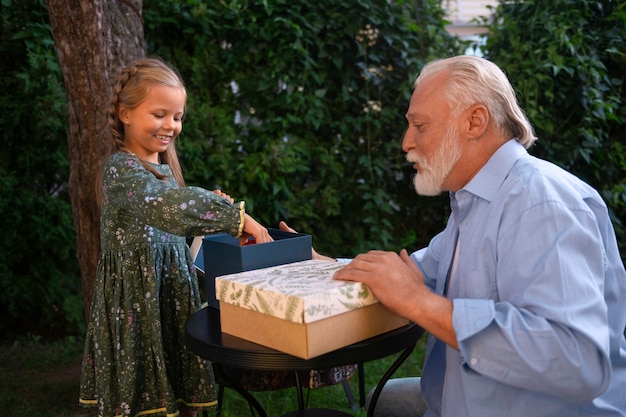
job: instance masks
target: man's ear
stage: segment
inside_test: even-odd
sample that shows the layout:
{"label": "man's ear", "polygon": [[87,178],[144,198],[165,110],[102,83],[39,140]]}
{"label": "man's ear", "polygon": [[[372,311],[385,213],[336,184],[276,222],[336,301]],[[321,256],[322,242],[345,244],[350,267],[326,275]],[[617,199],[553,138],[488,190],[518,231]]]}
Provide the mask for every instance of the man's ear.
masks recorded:
{"label": "man's ear", "polygon": [[467,135],[473,139],[478,138],[483,135],[486,131],[489,123],[489,113],[487,109],[484,105],[480,104],[475,104],[469,108],[467,112],[468,116],[467,121]]}

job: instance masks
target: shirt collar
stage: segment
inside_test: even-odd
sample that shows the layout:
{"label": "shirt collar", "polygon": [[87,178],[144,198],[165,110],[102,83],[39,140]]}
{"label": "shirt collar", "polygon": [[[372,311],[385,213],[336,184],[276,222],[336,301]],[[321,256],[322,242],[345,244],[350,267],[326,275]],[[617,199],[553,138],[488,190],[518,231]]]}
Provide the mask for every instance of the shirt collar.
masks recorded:
{"label": "shirt collar", "polygon": [[511,139],[498,148],[487,162],[462,190],[469,192],[488,201],[492,200],[498,191],[502,183],[517,160],[528,152],[516,139]]}

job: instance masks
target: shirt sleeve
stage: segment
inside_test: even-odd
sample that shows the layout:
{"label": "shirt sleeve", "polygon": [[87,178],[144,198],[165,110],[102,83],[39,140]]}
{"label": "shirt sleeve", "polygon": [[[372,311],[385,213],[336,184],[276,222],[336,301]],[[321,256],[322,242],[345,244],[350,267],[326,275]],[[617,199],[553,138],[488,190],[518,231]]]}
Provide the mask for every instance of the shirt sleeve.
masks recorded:
{"label": "shirt sleeve", "polygon": [[[548,201],[530,207],[518,218],[505,220],[501,226],[498,239],[496,277],[498,300],[460,298],[453,300],[453,322],[464,367],[502,383],[529,390],[547,392],[575,403],[589,401],[605,390],[610,380],[609,335],[606,304],[603,295],[605,260],[603,244],[594,215],[590,210],[569,208],[559,202]],[[479,279],[469,274],[458,279]]]}
{"label": "shirt sleeve", "polygon": [[118,158],[118,163],[107,164],[103,177],[103,203],[114,205],[119,210],[129,211],[128,219],[135,219],[158,229],[180,236],[195,236],[223,232],[236,236],[241,234],[244,219],[245,205],[243,201],[235,204],[211,191],[198,187],[178,187],[175,182],[167,179],[162,180],[157,178],[150,172],[134,157]]}

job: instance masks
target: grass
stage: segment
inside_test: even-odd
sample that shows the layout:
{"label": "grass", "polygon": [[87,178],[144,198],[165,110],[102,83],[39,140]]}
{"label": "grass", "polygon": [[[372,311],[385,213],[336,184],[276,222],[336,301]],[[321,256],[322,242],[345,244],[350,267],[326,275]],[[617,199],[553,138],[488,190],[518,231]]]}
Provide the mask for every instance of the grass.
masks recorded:
{"label": "grass", "polygon": [[[0,345],[0,409],[3,415],[14,417],[96,417],[95,411],[82,409],[78,405],[80,370],[83,343],[80,338],[71,337],[54,343],[42,341],[32,337]],[[367,415],[363,410],[353,411],[350,407],[342,384],[304,392],[310,407],[333,408],[347,412],[359,417]],[[297,409],[297,399],[295,387],[283,390],[267,392],[258,392],[252,393],[266,410],[269,416],[279,416]],[[226,389],[222,413],[222,417],[246,417],[251,415],[246,401],[233,390]],[[421,373],[426,338],[422,337],[415,350],[393,376],[415,376]],[[366,363],[364,367],[366,393],[372,388],[398,355],[394,355],[383,359]],[[350,381],[352,391],[358,403],[358,380],[356,374]]]}
{"label": "grass", "polygon": [[77,338],[70,338],[54,343],[45,343],[35,338],[29,338],[0,346],[0,403],[0,407],[4,415],[15,417],[84,417],[90,415],[78,407],[78,388],[80,373],[80,363],[82,352],[82,342]]}

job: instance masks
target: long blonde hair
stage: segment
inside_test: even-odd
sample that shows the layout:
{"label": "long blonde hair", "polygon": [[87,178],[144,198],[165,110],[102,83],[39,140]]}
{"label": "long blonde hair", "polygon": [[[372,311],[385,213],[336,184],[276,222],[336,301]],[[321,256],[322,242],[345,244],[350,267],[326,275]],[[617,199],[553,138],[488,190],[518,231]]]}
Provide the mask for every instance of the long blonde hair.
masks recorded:
{"label": "long blonde hair", "polygon": [[[114,151],[125,151],[124,133],[124,125],[119,116],[119,109],[121,104],[128,109],[135,109],[146,97],[149,87],[155,85],[180,88],[186,91],[182,79],[176,70],[159,59],[146,58],[137,60],[122,70],[115,85],[108,112],[108,119],[114,143]],[[182,187],[185,183],[175,147],[176,137],[165,151],[159,153],[159,163],[169,165],[176,183]],[[165,177],[148,163],[142,160],[143,166],[161,180]]]}
{"label": "long blonde hair", "polygon": [[476,103],[480,103],[486,106],[495,123],[497,129],[507,136],[506,140],[513,137],[528,149],[537,139],[533,129],[527,117],[518,104],[515,93],[508,79],[502,70],[495,64],[485,59],[474,56],[464,55],[431,62],[424,67],[415,83],[415,87],[423,79],[429,75],[442,70],[449,70],[450,74],[445,91],[446,97],[454,112],[463,110]]}

